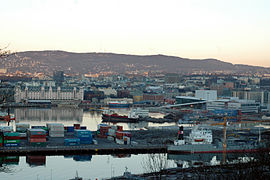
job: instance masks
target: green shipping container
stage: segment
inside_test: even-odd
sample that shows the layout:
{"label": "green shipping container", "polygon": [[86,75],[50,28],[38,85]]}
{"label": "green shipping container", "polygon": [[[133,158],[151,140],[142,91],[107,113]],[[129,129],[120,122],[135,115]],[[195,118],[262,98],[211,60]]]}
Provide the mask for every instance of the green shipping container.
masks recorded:
{"label": "green shipping container", "polygon": [[17,132],[4,132],[4,136],[12,137],[13,136],[19,136],[19,133]]}
{"label": "green shipping container", "polygon": [[45,142],[33,142],[29,144],[32,146],[36,146],[43,147],[47,145],[47,143]]}
{"label": "green shipping container", "polygon": [[15,143],[20,143],[22,141],[20,140],[4,140],[4,144]]}

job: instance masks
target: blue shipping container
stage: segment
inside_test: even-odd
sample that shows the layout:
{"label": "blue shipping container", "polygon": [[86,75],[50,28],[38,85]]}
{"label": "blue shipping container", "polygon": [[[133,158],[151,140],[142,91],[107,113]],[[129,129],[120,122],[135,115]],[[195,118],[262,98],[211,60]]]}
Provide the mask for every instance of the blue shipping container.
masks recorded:
{"label": "blue shipping container", "polygon": [[64,139],[64,142],[67,143],[75,143],[80,142],[80,139],[75,138],[77,139],[73,138],[71,139]]}
{"label": "blue shipping container", "polygon": [[87,130],[75,130],[74,133],[75,136],[80,137],[84,135],[85,136],[86,135],[91,136],[92,135],[91,131]]}
{"label": "blue shipping container", "polygon": [[68,126],[67,128],[67,132],[74,132],[74,127],[72,126]]}
{"label": "blue shipping container", "polygon": [[92,144],[92,141],[80,141],[80,144]]}
{"label": "blue shipping container", "polygon": [[65,141],[65,146],[77,146],[81,144],[79,142],[75,143],[77,142],[73,142],[67,143]]}
{"label": "blue shipping container", "polygon": [[20,146],[20,143],[7,143],[9,144],[4,144],[4,147],[16,147]]}
{"label": "blue shipping container", "polygon": [[89,137],[81,137],[79,138],[81,142],[82,141],[92,141],[92,137],[91,136]]}

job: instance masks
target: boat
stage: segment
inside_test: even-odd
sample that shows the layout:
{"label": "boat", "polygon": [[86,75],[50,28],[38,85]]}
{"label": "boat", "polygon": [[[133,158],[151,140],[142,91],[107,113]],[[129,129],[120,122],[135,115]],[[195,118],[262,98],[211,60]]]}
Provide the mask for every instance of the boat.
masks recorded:
{"label": "boat", "polygon": [[213,141],[212,131],[202,127],[200,127],[197,125],[192,128],[192,129],[189,135],[185,139],[184,136],[183,126],[181,126],[179,130],[178,139],[174,141],[174,144],[167,147],[168,153],[204,153],[245,153],[265,151],[270,151],[270,149],[265,143],[261,142],[260,141],[260,137],[258,141],[251,141],[243,139],[235,138],[231,137],[226,140],[225,143],[225,147],[223,142],[219,139],[215,139],[215,141]]}
{"label": "boat", "polygon": [[126,101],[110,101],[108,105],[109,105],[110,108],[129,108],[130,106],[130,104]]}
{"label": "boat", "polygon": [[102,120],[105,122],[138,122],[140,118],[144,118],[149,116],[149,112],[148,110],[144,110],[139,108],[135,109],[133,109],[127,114],[129,115],[120,115],[116,113],[112,110],[105,110],[103,114],[102,115]]}
{"label": "boat", "polygon": [[112,110],[104,110],[102,114],[102,121],[105,122],[116,122],[114,123],[121,122],[128,122],[133,123],[138,122],[138,118],[134,117],[130,117],[126,115],[120,115],[116,113]]}

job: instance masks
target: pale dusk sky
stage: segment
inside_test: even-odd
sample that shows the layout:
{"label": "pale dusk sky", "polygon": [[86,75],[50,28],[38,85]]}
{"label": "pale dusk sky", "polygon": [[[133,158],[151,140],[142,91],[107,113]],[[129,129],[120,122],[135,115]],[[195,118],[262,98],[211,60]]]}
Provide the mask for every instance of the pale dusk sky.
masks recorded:
{"label": "pale dusk sky", "polygon": [[265,0],[0,0],[0,15],[1,19],[0,34],[0,47],[8,46],[12,51],[47,50],[63,50],[73,52],[107,52],[140,55],[160,54],[199,59],[208,58],[214,58],[235,64],[246,64],[270,67],[270,0]]}

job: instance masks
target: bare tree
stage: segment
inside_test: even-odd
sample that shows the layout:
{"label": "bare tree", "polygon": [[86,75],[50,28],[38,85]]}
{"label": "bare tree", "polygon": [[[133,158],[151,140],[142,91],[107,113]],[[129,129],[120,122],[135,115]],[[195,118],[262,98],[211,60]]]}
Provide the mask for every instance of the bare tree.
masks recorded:
{"label": "bare tree", "polygon": [[[160,153],[158,154],[148,154],[147,156],[142,163],[142,165],[146,172],[150,173],[154,173],[156,178],[161,179],[162,175],[162,170],[164,170],[168,168],[168,164],[167,155],[164,153]],[[155,174],[156,173],[158,174]]]}
{"label": "bare tree", "polygon": [[0,47],[0,58],[3,58],[8,56],[12,54],[12,52],[11,51],[7,49],[7,46],[3,48]]}

